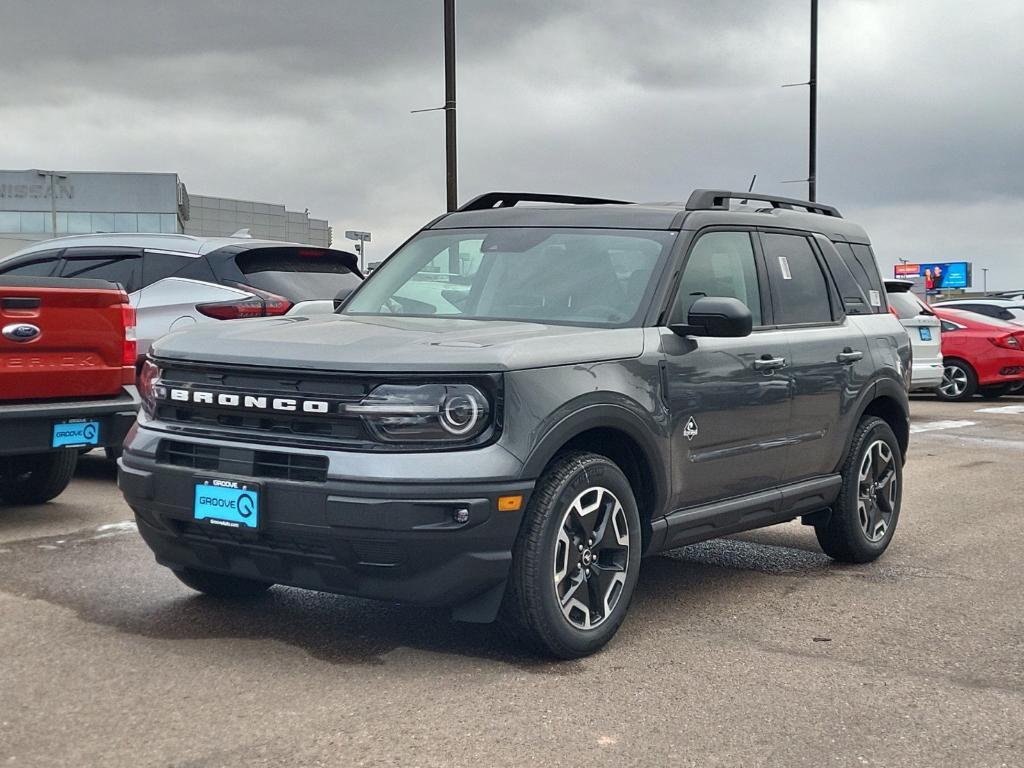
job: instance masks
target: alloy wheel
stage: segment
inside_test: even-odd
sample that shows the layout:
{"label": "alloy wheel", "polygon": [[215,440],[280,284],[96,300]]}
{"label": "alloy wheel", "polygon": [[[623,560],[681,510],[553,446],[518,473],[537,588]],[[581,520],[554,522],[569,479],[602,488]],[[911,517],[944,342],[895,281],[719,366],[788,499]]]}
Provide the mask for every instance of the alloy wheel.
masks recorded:
{"label": "alloy wheel", "polygon": [[889,528],[895,511],[898,494],[898,484],[894,453],[888,443],[882,440],[875,440],[867,449],[860,465],[858,495],[858,512],[862,529],[869,542],[876,543],[884,538]]}
{"label": "alloy wheel", "polygon": [[553,573],[555,594],[564,617],[574,627],[586,630],[596,628],[609,617],[622,594],[630,556],[628,521],[619,499],[606,487],[591,487],[579,494],[568,507],[561,522],[556,542]]}
{"label": "alloy wheel", "polygon": [[944,368],[942,382],[939,388],[943,395],[952,398],[957,398],[962,396],[968,387],[968,376],[966,371],[959,366],[947,365]]}

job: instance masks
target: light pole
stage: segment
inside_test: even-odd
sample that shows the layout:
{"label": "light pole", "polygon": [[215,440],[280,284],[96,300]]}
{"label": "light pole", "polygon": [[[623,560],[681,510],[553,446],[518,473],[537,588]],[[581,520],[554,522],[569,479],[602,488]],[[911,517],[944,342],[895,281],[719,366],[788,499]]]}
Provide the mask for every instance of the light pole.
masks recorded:
{"label": "light pole", "polygon": [[445,114],[446,190],[447,209],[450,213],[458,208],[457,185],[456,80],[456,44],[455,21],[455,0],[444,0],[443,10],[445,85],[445,101],[442,107],[411,110],[412,114],[443,110]]}
{"label": "light pole", "polygon": [[988,268],[982,268],[983,276],[983,292],[986,297],[988,295],[987,286],[987,274],[989,270]]}
{"label": "light pole", "polygon": [[41,177],[49,179],[50,183],[51,221],[51,230],[54,238],[57,238],[56,196],[56,183],[57,179],[66,180],[68,176],[51,171],[37,170],[37,174]]}
{"label": "light pole", "polygon": [[359,261],[360,271],[365,275],[365,244],[371,240],[371,233],[363,231],[345,231],[346,239],[357,241],[355,247],[359,256]]}
{"label": "light pole", "polygon": [[817,182],[817,71],[818,33],[818,0],[811,0],[810,17],[810,67],[809,78],[807,82],[785,84],[781,87],[809,86],[809,122],[808,145],[808,174],[806,179],[786,180],[780,183],[802,183],[806,181],[808,188],[808,201],[816,202]]}

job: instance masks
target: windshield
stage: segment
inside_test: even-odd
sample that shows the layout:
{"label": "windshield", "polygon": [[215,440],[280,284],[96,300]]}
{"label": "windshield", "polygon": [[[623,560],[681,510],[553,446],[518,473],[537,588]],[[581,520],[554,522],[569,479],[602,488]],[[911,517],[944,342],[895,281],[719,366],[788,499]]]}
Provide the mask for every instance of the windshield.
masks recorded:
{"label": "windshield", "polygon": [[673,242],[673,233],[656,231],[531,228],[505,228],[488,230],[456,230],[423,232],[384,262],[344,308],[344,314],[460,317],[467,319],[497,319],[613,327],[639,324],[662,264]]}

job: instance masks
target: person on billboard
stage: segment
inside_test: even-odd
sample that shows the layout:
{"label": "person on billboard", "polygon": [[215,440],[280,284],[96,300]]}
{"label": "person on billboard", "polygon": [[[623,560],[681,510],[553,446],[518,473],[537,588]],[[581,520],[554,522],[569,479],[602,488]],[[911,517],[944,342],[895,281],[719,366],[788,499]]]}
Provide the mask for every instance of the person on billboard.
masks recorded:
{"label": "person on billboard", "polygon": [[941,265],[937,264],[934,267],[934,276],[933,281],[936,288],[940,288],[943,287],[943,273]]}
{"label": "person on billboard", "polygon": [[934,284],[932,269],[928,266],[924,271],[924,275],[925,287],[927,291],[933,290]]}

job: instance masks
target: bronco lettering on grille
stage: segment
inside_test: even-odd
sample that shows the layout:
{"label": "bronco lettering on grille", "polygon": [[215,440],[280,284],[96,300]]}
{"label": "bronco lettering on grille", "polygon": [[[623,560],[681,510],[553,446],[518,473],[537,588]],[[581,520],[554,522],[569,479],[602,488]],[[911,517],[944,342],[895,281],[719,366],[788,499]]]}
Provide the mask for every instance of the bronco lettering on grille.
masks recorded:
{"label": "bronco lettering on grille", "polygon": [[246,410],[271,411],[291,413],[297,412],[313,414],[325,414],[331,412],[331,402],[326,400],[285,397],[276,397],[187,389],[170,387],[166,391],[165,398],[175,402],[215,406],[227,408],[238,408]]}

